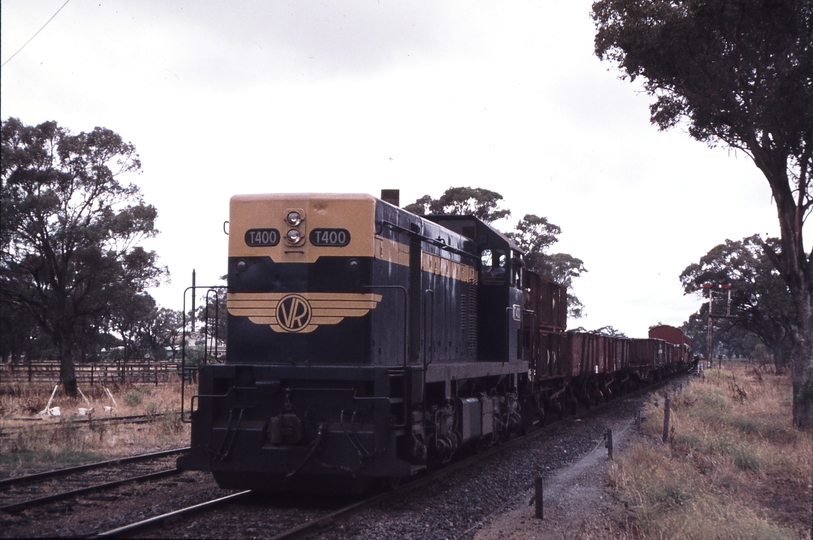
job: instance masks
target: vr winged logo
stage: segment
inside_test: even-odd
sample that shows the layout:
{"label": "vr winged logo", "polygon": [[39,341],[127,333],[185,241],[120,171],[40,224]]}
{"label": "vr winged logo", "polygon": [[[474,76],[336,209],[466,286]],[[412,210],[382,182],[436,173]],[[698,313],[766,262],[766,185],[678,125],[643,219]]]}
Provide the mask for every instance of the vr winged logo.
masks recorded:
{"label": "vr winged logo", "polygon": [[362,317],[377,306],[383,295],[371,293],[348,293],[314,292],[293,293],[271,292],[269,293],[228,293],[227,298],[228,311],[231,315],[248,317],[253,323],[267,325],[276,332],[287,333],[310,333],[320,326],[337,324],[348,317]]}

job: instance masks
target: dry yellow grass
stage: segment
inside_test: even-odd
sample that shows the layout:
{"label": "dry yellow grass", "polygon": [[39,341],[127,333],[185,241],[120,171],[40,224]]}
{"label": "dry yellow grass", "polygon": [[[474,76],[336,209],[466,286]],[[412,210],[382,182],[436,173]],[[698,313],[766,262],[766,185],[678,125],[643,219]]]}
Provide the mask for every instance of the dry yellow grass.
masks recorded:
{"label": "dry yellow grass", "polygon": [[610,471],[609,482],[631,515],[631,530],[637,538],[755,538],[810,538],[813,510],[813,432],[794,429],[791,420],[791,391],[788,377],[764,373],[744,364],[731,364],[721,369],[707,370],[703,378],[695,378],[687,388],[671,396],[671,428],[668,444],[662,443],[663,417],[663,398],[648,407],[641,440],[619,456]]}
{"label": "dry yellow grass", "polygon": [[96,419],[132,415],[151,415],[149,422],[137,424],[111,424],[100,422],[77,422],[88,418],[78,415],[79,408],[89,408],[83,397],[69,398],[59,388],[50,407],[60,407],[60,417],[45,417],[41,420],[21,420],[27,418],[35,418],[46,406],[53,390],[53,385],[15,383],[0,385],[0,462],[0,477],[14,476],[37,470],[57,468],[157,450],[181,447],[189,444],[189,425],[180,422],[180,381],[158,385],[144,384],[110,385],[109,389],[116,403],[114,410],[105,413],[104,407],[114,405],[100,385],[81,389],[93,409],[92,418]]}

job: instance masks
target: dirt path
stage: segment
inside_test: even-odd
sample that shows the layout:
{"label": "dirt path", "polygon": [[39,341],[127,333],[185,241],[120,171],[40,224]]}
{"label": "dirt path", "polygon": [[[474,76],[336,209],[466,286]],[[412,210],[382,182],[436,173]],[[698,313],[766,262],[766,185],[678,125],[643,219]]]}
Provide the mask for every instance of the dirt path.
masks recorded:
{"label": "dirt path", "polygon": [[[603,440],[597,442],[595,448],[575,463],[544,480],[544,520],[535,518],[535,505],[528,503],[534,498],[534,490],[528,490],[514,507],[486,522],[475,536],[475,540],[530,540],[618,538],[619,531],[612,523],[611,515],[618,510],[613,506],[611,496],[605,488],[605,477],[611,462]],[[626,420],[611,425],[616,453],[626,447],[634,433],[633,422]]]}

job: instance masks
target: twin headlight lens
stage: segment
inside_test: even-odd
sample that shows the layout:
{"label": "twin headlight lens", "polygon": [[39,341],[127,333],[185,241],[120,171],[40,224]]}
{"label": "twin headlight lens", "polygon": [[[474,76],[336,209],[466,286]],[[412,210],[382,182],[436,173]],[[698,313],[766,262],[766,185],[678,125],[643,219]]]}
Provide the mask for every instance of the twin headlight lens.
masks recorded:
{"label": "twin headlight lens", "polygon": [[[303,222],[303,218],[300,212],[292,209],[286,216],[285,220],[288,225],[292,227],[297,227]],[[303,239],[301,231],[297,229],[293,228],[287,231],[286,236],[286,241],[292,245],[297,245],[301,243]]]}
{"label": "twin headlight lens", "polygon": [[295,227],[299,225],[303,220],[301,214],[297,211],[290,211],[286,217],[286,221],[290,226]]}
{"label": "twin headlight lens", "polygon": [[302,241],[302,236],[301,232],[297,229],[290,229],[286,235],[286,240],[291,244],[298,244]]}

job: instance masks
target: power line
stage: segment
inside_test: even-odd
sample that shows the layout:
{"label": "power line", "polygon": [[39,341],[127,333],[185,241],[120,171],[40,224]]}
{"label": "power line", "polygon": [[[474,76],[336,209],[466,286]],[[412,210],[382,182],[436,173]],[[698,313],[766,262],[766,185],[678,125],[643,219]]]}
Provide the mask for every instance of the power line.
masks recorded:
{"label": "power line", "polygon": [[66,0],[66,1],[31,38],[27,41],[7,60],[0,66],[0,68],[5,66],[9,62],[31,42],[57,15],[71,0]]}

